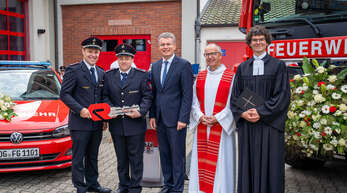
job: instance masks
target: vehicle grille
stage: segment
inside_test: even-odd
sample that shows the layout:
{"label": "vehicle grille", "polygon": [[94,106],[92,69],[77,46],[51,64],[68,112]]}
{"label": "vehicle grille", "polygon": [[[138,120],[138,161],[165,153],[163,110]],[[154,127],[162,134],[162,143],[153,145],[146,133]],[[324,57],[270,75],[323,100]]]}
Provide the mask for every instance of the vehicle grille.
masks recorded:
{"label": "vehicle grille", "polygon": [[[40,140],[57,139],[52,135],[53,133],[53,131],[49,131],[51,132],[47,132],[31,133],[22,133],[23,135],[23,142],[26,141],[36,141]],[[10,137],[11,133],[9,134],[0,134],[0,142],[10,142]]]}
{"label": "vehicle grille", "polygon": [[[56,157],[60,154],[58,153],[54,153],[56,154],[41,154],[40,157],[34,158],[24,159],[8,160],[0,160],[1,165],[2,163],[12,163],[16,162],[17,163],[24,162],[41,161],[53,160],[57,158]],[[0,166],[0,168],[1,167],[3,166]]]}
{"label": "vehicle grille", "polygon": [[50,162],[36,163],[20,164],[1,165],[0,166],[0,170],[3,169],[13,169],[28,168],[33,167],[48,166],[52,166],[68,163],[70,162],[71,164],[71,160],[66,160],[64,161]]}

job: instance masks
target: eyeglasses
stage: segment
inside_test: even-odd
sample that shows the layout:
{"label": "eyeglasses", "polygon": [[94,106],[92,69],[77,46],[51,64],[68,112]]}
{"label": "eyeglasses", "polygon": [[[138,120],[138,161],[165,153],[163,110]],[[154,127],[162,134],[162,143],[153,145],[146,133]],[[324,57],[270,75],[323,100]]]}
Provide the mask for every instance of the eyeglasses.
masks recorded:
{"label": "eyeglasses", "polygon": [[204,55],[205,57],[216,56],[220,53],[218,52],[212,52],[210,53],[204,53]]}
{"label": "eyeglasses", "polygon": [[262,38],[258,39],[252,39],[251,41],[256,43],[257,42],[264,42],[265,40],[265,38]]}

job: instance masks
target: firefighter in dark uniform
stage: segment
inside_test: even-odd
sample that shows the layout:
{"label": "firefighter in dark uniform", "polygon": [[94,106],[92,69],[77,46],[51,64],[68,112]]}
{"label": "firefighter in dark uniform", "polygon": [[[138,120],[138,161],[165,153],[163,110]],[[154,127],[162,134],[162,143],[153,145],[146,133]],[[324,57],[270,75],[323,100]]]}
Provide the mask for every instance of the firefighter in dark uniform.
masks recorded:
{"label": "firefighter in dark uniform", "polygon": [[81,44],[82,48],[83,59],[81,62],[67,66],[61,89],[60,96],[61,100],[70,108],[69,119],[69,123],[68,121],[72,142],[72,181],[77,190],[78,193],[93,192],[110,193],[110,189],[101,187],[97,180],[98,178],[98,153],[99,147],[102,137],[103,122],[95,122],[91,120],[91,116],[88,110],[89,105],[102,102],[103,79],[105,71],[96,65],[102,46],[102,41],[94,37],[85,39]]}
{"label": "firefighter in dark uniform", "polygon": [[[109,128],[113,141],[118,163],[117,169],[118,171],[119,181],[118,188],[114,193],[137,193],[141,192],[142,188],[140,184],[143,174],[143,157],[145,138],[145,134],[147,126],[146,121],[146,115],[152,103],[152,94],[149,85],[148,73],[146,71],[136,68],[131,67],[136,51],[130,44],[121,44],[114,49],[118,58],[119,67],[106,72],[104,79],[104,101],[112,107],[120,107],[122,108],[136,105],[140,106],[138,110],[134,109],[123,111],[126,114],[122,115],[112,116],[112,118],[109,122]],[[131,174],[129,174],[129,166],[130,168]]]}

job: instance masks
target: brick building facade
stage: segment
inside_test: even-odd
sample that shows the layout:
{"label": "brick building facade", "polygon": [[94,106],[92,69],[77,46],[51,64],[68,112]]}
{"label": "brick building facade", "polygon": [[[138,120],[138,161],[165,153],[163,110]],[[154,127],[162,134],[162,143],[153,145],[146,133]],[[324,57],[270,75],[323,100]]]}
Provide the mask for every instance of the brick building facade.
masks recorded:
{"label": "brick building facade", "polygon": [[158,40],[157,38],[160,33],[168,31],[174,33],[177,39],[177,54],[181,55],[182,14],[182,1],[178,1],[148,2],[120,3],[98,4],[72,5],[65,5],[61,7],[62,11],[63,60],[65,65],[80,61],[81,59],[81,51],[80,42],[87,37],[91,35],[151,35],[151,63],[161,58],[158,49]]}

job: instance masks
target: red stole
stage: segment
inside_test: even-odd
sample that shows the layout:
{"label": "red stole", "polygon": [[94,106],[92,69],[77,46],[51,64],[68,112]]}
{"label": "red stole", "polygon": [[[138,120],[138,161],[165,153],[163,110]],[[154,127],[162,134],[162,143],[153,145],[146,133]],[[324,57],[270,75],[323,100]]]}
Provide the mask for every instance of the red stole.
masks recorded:
{"label": "red stole", "polygon": [[[208,193],[212,193],[213,191],[214,182],[219,150],[220,141],[222,130],[221,124],[217,124],[210,128],[210,132],[208,142],[207,139],[207,126],[200,123],[197,129],[197,146],[198,162],[199,184],[200,190]],[[232,80],[233,75],[232,70],[226,69],[223,74],[218,87],[214,106],[213,111],[213,115],[217,114],[224,109],[227,103],[228,96]],[[203,114],[205,114],[204,104],[205,100],[205,84],[207,73],[207,69],[199,73],[197,77],[196,85],[196,89],[197,97],[200,103],[200,108]]]}

